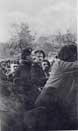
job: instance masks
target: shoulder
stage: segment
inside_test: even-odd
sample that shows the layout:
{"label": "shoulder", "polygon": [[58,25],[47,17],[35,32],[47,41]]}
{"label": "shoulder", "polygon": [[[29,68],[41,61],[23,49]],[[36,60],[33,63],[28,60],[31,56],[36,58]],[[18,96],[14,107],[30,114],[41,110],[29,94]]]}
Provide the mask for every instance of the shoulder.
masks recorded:
{"label": "shoulder", "polygon": [[66,71],[69,70],[78,69],[78,61],[71,62],[61,61],[63,60],[58,60],[56,61],[54,66],[57,66],[57,68],[61,68],[60,69],[65,71],[66,69]]}
{"label": "shoulder", "polygon": [[54,70],[58,68],[58,66],[59,68],[61,64],[62,66],[62,63],[60,59],[56,59],[58,60],[55,60],[54,64],[52,65],[51,70]]}

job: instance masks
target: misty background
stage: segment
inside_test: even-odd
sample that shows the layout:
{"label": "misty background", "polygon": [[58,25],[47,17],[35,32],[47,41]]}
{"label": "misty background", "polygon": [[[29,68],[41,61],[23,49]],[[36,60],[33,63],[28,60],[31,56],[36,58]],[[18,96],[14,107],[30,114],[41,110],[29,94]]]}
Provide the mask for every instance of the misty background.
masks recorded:
{"label": "misty background", "polygon": [[47,54],[51,55],[55,55],[57,51],[59,48],[60,47],[66,43],[70,44],[71,40],[72,42],[76,42],[77,40],[77,17],[76,19],[77,0],[19,0],[0,0],[0,57],[1,59],[12,58],[18,58],[23,48],[30,46],[37,48],[42,48],[46,53]]}

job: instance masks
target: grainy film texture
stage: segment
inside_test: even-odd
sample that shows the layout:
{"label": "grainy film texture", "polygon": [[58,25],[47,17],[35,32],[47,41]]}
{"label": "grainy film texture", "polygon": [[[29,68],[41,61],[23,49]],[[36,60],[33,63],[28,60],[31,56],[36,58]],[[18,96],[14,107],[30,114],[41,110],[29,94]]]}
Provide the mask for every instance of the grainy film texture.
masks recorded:
{"label": "grainy film texture", "polygon": [[78,45],[77,36],[77,0],[0,0],[0,131],[38,131],[61,130],[78,130],[78,62],[77,55],[78,57],[77,48],[77,43]]}

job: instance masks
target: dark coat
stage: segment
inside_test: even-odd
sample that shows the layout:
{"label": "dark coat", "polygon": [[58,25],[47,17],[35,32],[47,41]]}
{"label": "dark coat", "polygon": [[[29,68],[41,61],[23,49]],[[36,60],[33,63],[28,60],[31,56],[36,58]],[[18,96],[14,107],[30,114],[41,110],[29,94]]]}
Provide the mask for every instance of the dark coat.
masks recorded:
{"label": "dark coat", "polygon": [[23,86],[25,86],[26,89],[28,85],[28,88],[31,83],[30,82],[31,76],[31,72],[30,74],[31,70],[31,63],[27,62],[26,63],[22,63],[18,68],[16,71],[14,79],[17,81],[14,81],[19,83],[15,83]]}
{"label": "dark coat", "polygon": [[[37,71],[35,67],[34,69],[31,62],[24,62],[26,63],[22,63],[17,70],[15,74],[14,83],[15,81],[15,91],[18,96],[21,97],[22,102],[25,100],[27,104],[26,105],[27,107],[25,108],[29,109],[32,108],[36,99],[40,92],[39,91],[37,87],[38,85],[36,84],[38,80],[39,81],[38,84],[39,84],[39,86],[41,81],[39,80],[40,76],[37,80],[38,74],[39,73],[35,71]],[[29,104],[29,108],[28,106]]]}
{"label": "dark coat", "polygon": [[35,86],[38,88],[39,87],[43,87],[45,85],[46,81],[47,80],[44,72],[41,66],[37,63],[33,63],[32,65],[31,74],[31,78],[34,85]]}

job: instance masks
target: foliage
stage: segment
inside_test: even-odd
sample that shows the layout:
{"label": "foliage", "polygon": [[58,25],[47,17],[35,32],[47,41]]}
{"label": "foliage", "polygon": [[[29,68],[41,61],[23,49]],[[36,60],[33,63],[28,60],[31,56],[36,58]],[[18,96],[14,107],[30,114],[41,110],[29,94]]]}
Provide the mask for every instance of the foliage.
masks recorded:
{"label": "foliage", "polygon": [[77,39],[77,34],[75,33],[71,33],[71,31],[70,30],[66,30],[68,31],[64,34],[63,34],[60,32],[59,31],[56,36],[56,40],[60,45],[63,44],[61,45],[68,44],[76,43]]}
{"label": "foliage", "polygon": [[16,54],[21,53],[22,50],[28,46],[32,47],[32,44],[35,38],[36,37],[32,35],[28,25],[26,23],[22,23],[20,24],[12,24],[11,28],[11,32],[9,33],[11,33],[11,37],[7,45],[6,50],[8,50],[9,53],[12,57],[14,54],[18,55]]}
{"label": "foliage", "polygon": [[43,49],[47,55],[48,54],[51,53],[52,55],[52,56],[56,55],[60,48],[65,45],[68,44],[76,44],[77,40],[77,34],[75,33],[73,33],[69,30],[67,30],[65,34],[64,34],[59,31],[58,33],[57,31],[55,35],[43,36],[40,37],[37,42],[38,44],[37,43],[37,48]]}

